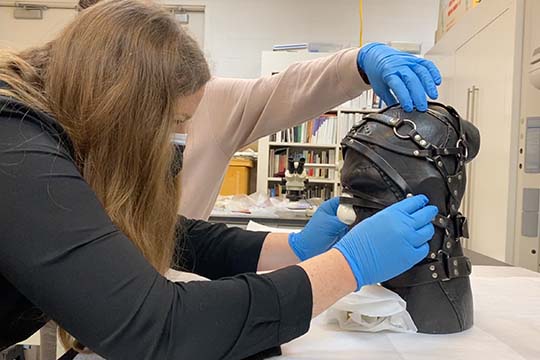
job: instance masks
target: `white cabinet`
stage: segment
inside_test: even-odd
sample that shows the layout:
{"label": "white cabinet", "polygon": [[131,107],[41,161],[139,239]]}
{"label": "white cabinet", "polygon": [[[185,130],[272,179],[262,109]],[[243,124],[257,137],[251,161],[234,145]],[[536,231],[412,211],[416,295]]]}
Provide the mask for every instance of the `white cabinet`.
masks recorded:
{"label": "white cabinet", "polygon": [[517,151],[519,122],[519,89],[514,85],[520,81],[519,77],[521,66],[521,41],[523,10],[523,1],[501,1],[482,2],[461,20],[466,24],[457,24],[426,56],[441,64],[444,81],[449,83],[443,89],[443,101],[454,106],[463,117],[471,121],[479,128],[481,136],[481,146],[479,154],[469,167],[469,179],[463,209],[469,219],[470,239],[465,245],[473,250],[504,261],[513,262],[513,250],[515,219]]}
{"label": "white cabinet", "polygon": [[470,240],[469,247],[473,250],[503,260],[506,256],[506,247],[509,225],[510,178],[511,166],[510,162],[512,123],[519,120],[512,118],[512,82],[513,64],[512,59],[513,49],[512,32],[507,30],[512,28],[512,11],[507,11],[456,51],[455,58],[456,79],[455,84],[455,105],[463,116],[467,116],[478,128],[481,134],[481,150],[476,159],[471,163],[468,187],[468,215],[470,219]]}

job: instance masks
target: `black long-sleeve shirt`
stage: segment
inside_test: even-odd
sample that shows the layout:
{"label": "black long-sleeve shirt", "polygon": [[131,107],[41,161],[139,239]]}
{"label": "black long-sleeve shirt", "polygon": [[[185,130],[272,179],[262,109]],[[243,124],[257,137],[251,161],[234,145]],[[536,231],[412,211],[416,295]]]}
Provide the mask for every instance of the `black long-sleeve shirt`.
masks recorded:
{"label": "black long-sleeve shirt", "polygon": [[204,282],[174,283],[167,280],[154,270],[128,238],[113,224],[92,190],[82,177],[74,163],[71,143],[55,119],[4,97],[0,97],[0,349],[26,338],[52,318],[92,350],[108,359],[241,359],[291,340],[307,332],[312,309],[311,287],[306,273],[299,267],[293,266],[262,276],[254,274],[265,235],[202,222],[183,219],[186,239],[185,244],[186,251],[178,256],[185,260],[184,266],[203,276],[220,280]]}

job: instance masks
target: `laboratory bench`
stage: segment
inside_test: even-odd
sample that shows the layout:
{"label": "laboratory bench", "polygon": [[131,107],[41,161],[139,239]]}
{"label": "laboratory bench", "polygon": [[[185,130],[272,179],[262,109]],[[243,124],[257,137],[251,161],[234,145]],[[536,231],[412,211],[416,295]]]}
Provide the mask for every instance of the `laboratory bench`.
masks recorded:
{"label": "laboratory bench", "polygon": [[510,266],[492,266],[478,265],[473,267],[471,278],[475,311],[474,327],[461,333],[444,335],[431,335],[415,333],[380,332],[374,333],[341,331],[336,325],[328,324],[323,314],[312,321],[308,334],[282,346],[283,355],[272,360],[339,360],[430,360],[434,359],[455,360],[540,360],[540,274],[522,268]]}
{"label": "laboratory bench", "polygon": [[245,229],[249,222],[252,221],[262,225],[277,228],[292,229],[296,229],[304,227],[310,219],[304,212],[295,212],[289,211],[287,212],[277,212],[274,214],[248,214],[239,212],[237,213],[213,212],[208,220],[213,223],[222,223],[231,226],[239,227]]}
{"label": "laboratory bench", "polygon": [[[336,325],[328,324],[323,314],[312,321],[310,330],[307,334],[282,346],[283,355],[271,360],[354,360],[428,360],[440,358],[447,360],[477,360],[481,359],[502,360],[540,360],[540,284],[540,273],[513,266],[470,250],[464,249],[465,255],[469,257],[473,265],[471,284],[473,291],[475,321],[472,328],[462,333],[445,335],[434,335],[388,332],[371,333],[342,331]],[[230,226],[246,227],[250,220],[272,227],[295,229],[303,227],[309,219],[303,214],[288,214],[277,217],[269,216],[254,216],[250,214],[213,214],[209,221],[224,223]],[[29,344],[40,344],[38,340],[23,342]]]}
{"label": "laboratory bench", "polygon": [[[282,346],[283,357],[271,358],[275,360],[333,360],[337,359],[344,360],[428,360],[442,358],[446,360],[540,360],[540,274],[529,270],[513,266],[471,250],[464,249],[465,255],[469,257],[473,265],[471,280],[474,303],[474,327],[459,334],[435,335],[386,332],[375,333],[342,331],[336,325],[327,323],[324,314],[313,320],[309,332],[302,337]],[[250,214],[230,214],[218,216],[214,214],[209,221],[224,223],[230,226],[246,227],[250,220],[271,227],[287,229],[297,229],[303,227],[309,219],[304,214],[281,216],[254,216]]]}

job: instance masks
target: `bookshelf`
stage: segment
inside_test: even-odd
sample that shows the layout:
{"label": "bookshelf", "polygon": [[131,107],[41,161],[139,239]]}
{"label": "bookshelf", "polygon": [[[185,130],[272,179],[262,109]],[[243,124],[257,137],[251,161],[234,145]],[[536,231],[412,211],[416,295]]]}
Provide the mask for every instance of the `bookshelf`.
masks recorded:
{"label": "bookshelf", "polygon": [[[285,129],[275,134],[263,138],[258,141],[257,191],[266,193],[272,196],[280,196],[281,174],[287,166],[287,159],[290,154],[296,159],[302,157],[306,159],[306,167],[308,174],[307,197],[321,197],[326,199],[341,194],[340,174],[341,152],[340,142],[352,126],[360,121],[363,115],[377,111],[378,100],[370,90],[360,97],[328,111],[316,118],[290,129]],[[303,61],[331,55],[327,53],[288,52],[277,52],[265,51],[262,55],[262,76],[278,73],[294,62]]]}

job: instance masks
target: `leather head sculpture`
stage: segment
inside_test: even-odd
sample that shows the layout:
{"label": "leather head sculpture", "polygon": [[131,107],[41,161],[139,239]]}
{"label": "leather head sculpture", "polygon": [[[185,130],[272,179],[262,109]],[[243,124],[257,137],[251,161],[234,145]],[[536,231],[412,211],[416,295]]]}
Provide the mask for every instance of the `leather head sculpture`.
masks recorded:
{"label": "leather head sculpture", "polygon": [[389,107],[379,113],[367,115],[358,125],[354,126],[342,141],[344,164],[341,177],[343,189],[338,216],[346,222],[353,225],[372,215],[378,211],[412,194],[426,194],[431,203],[439,208],[439,213],[434,222],[436,232],[430,243],[430,251],[425,259],[407,272],[384,283],[385,287],[399,294],[407,303],[407,308],[420,332],[435,334],[462,332],[473,325],[473,304],[469,278],[472,263],[463,254],[460,239],[468,236],[466,219],[459,211],[466,184],[466,164],[478,154],[480,143],[480,134],[472,124],[465,120],[451,107],[431,102],[427,112],[406,113],[398,106]]}

